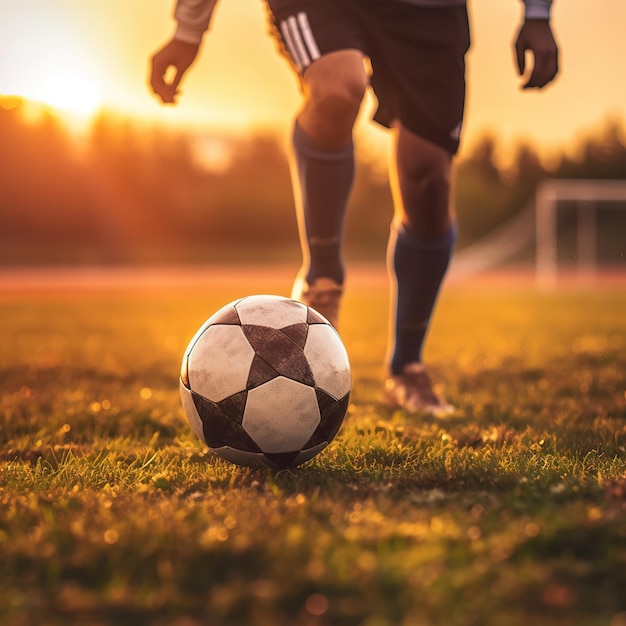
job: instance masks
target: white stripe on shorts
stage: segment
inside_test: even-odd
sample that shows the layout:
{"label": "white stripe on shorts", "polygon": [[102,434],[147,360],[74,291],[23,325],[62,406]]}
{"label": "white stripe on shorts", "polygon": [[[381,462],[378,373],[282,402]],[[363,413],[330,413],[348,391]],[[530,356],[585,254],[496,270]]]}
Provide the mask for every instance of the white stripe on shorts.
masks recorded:
{"label": "white stripe on shorts", "polygon": [[280,28],[289,53],[299,71],[304,69],[321,56],[320,52],[312,32],[306,13],[300,12],[296,16],[292,16],[281,22]]}
{"label": "white stripe on shorts", "polygon": [[296,48],[293,40],[291,34],[288,23],[286,21],[282,21],[280,27],[283,37],[289,53],[294,63],[299,71],[303,69],[301,63],[297,54]]}
{"label": "white stripe on shorts", "polygon": [[308,48],[309,53],[313,61],[318,59],[321,55],[310,26],[307,14],[303,12],[298,14],[297,19],[304,39]]}

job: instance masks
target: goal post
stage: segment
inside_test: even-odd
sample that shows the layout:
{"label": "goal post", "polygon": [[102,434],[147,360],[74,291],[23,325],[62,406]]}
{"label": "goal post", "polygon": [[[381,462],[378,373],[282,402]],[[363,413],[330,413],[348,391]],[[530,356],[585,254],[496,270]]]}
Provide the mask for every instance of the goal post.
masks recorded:
{"label": "goal post", "polygon": [[601,202],[618,202],[617,208],[626,209],[626,180],[598,180],[556,179],[542,182],[537,188],[535,199],[536,225],[536,280],[541,287],[551,287],[556,284],[558,271],[557,246],[558,237],[557,230],[557,212],[559,208],[559,202],[575,202],[577,211],[577,267],[580,276],[591,277],[595,273],[597,249],[596,214]]}

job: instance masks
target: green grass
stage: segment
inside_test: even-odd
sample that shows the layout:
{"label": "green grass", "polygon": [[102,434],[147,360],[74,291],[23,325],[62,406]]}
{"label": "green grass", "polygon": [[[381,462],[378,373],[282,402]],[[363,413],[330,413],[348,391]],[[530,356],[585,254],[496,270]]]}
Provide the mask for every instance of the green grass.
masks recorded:
{"label": "green grass", "polygon": [[80,293],[48,289],[5,292],[0,298],[0,619],[2,626],[120,625],[195,626],[440,626],[625,626],[626,614],[626,292],[619,288],[541,293],[528,288],[446,287],[431,329],[427,352],[435,380],[445,382],[446,396],[460,408],[460,416],[445,421],[412,417],[382,407],[377,401],[386,344],[387,297],[382,281],[356,281],[346,299],[342,330],[355,373],[352,403],[340,435],[322,454],[299,468],[278,473],[234,467],[210,454],[188,429],[179,401],[177,379],[182,351],[200,323],[222,304],[247,293],[288,291],[288,279],[281,276],[249,277],[245,271],[237,282],[207,280],[198,287],[89,288]]}

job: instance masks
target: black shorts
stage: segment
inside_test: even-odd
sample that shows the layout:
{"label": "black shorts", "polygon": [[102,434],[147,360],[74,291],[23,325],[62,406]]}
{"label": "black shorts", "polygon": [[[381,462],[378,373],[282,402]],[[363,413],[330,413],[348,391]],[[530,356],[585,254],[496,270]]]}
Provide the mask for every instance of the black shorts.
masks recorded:
{"label": "black shorts", "polygon": [[372,68],[371,85],[379,104],[374,118],[377,122],[389,128],[396,119],[409,130],[454,154],[458,150],[465,100],[465,56],[470,44],[469,28],[466,6],[423,8],[392,0],[266,0],[273,25],[273,33],[283,51],[297,71],[302,72],[321,55],[344,49],[358,49],[370,59]]}

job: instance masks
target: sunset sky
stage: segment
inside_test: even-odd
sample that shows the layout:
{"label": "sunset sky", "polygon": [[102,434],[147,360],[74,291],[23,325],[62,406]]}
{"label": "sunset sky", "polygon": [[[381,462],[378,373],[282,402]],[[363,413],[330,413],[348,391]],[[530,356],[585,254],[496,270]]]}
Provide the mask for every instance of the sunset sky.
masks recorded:
{"label": "sunset sky", "polygon": [[[288,130],[299,101],[297,85],[284,60],[277,55],[268,34],[261,0],[221,0],[199,61],[187,78],[178,107],[161,107],[146,87],[149,55],[173,33],[173,0],[0,0],[0,94],[18,95],[50,104],[85,118],[102,106],[143,119],[194,128],[203,133],[212,128],[241,131],[260,126]],[[464,140],[467,147],[488,128],[503,139],[504,149],[520,138],[531,140],[545,151],[574,145],[576,138],[594,131],[608,115],[626,120],[626,35],[626,0],[554,0],[553,24],[561,50],[561,77],[545,92],[522,92],[513,61],[512,42],[523,12],[520,0],[471,0],[469,5],[473,32],[473,45],[468,68],[469,88]],[[383,135],[363,120],[359,135],[372,146],[384,145]]]}

